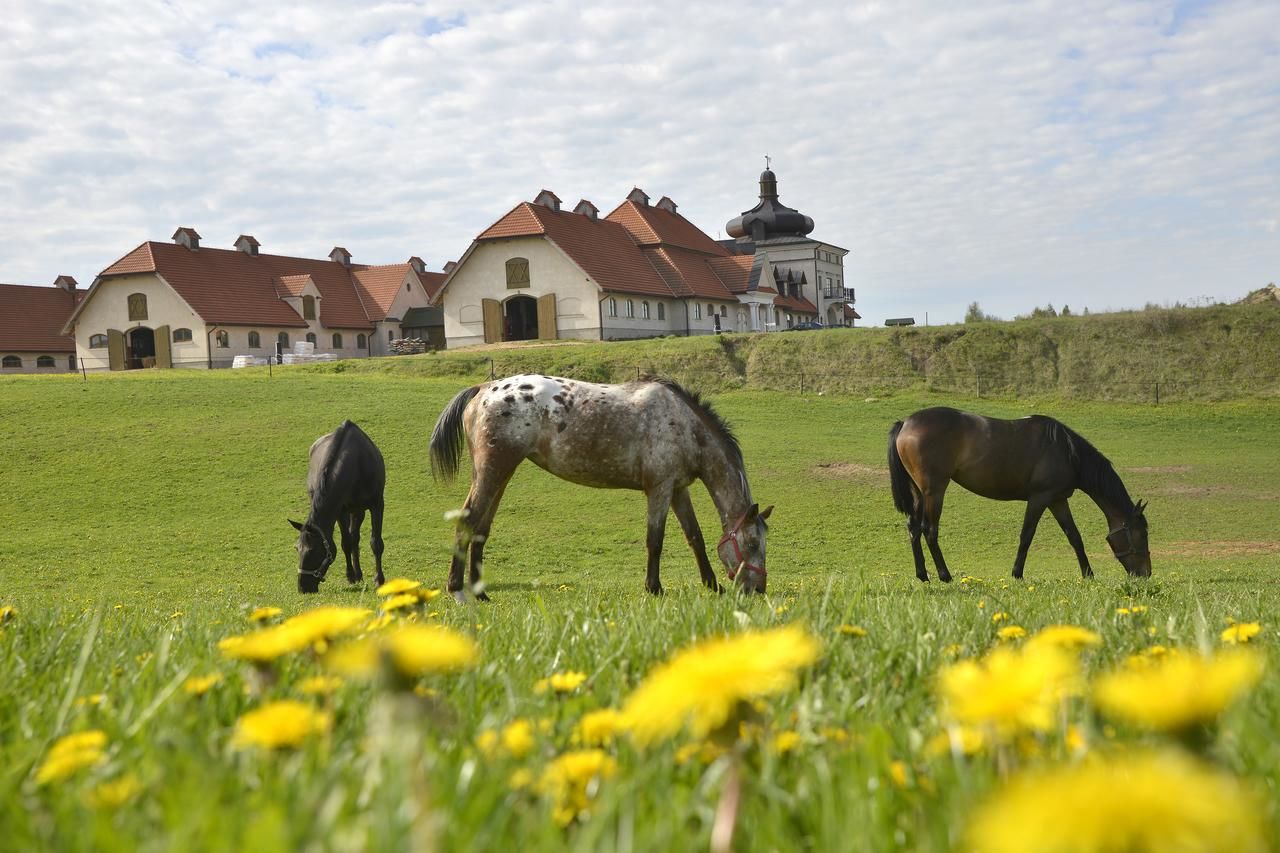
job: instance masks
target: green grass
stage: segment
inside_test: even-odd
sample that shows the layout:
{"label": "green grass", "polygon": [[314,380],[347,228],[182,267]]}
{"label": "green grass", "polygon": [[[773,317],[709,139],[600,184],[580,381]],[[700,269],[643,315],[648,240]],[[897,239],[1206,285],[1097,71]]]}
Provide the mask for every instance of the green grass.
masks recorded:
{"label": "green grass", "polygon": [[[768,727],[800,731],[805,744],[794,754],[753,758],[738,841],[746,849],[947,849],[995,776],[989,763],[928,759],[920,745],[939,729],[930,681],[952,643],[978,653],[993,644],[992,613],[1003,610],[1028,629],[1069,621],[1104,634],[1090,668],[1102,669],[1149,644],[1212,645],[1228,617],[1263,621],[1267,648],[1280,598],[1272,577],[1279,552],[1274,400],[1149,406],[1063,401],[968,400],[922,393],[881,398],[735,389],[712,398],[740,435],[755,496],[778,507],[770,521],[769,596],[742,600],[705,593],[675,523],[668,526],[661,601],[644,594],[644,505],[639,493],[585,490],[524,465],[508,489],[485,556],[491,606],[436,605],[432,619],[476,636],[484,659],[472,672],[432,682],[443,694],[436,712],[409,710],[369,687],[346,686],[333,698],[334,733],[295,755],[264,756],[231,750],[228,735],[239,715],[270,697],[289,696],[317,664],[291,661],[262,695],[245,695],[246,674],[215,651],[218,638],[243,631],[252,606],[375,605],[372,591],[346,586],[338,565],[317,597],[297,595],[291,518],[304,517],[307,447],[348,416],[375,438],[388,462],[386,573],[443,585],[452,538],[444,512],[461,504],[468,483],[432,483],[425,443],[438,412],[466,381],[375,372],[383,360],[347,372],[242,371],[0,379],[5,527],[0,539],[1,601],[20,613],[0,630],[0,820],[13,849],[170,849],[403,848],[428,837],[443,849],[494,847],[518,839],[528,848],[683,848],[705,846],[723,765],[677,764],[673,745],[643,752],[618,746],[619,774],[602,785],[592,819],[564,833],[550,821],[545,801],[507,789],[516,767],[538,768],[562,748],[582,711],[619,703],[653,664],[696,638],[741,627],[803,622],[827,643],[826,655],[798,691],[769,702]],[[1081,582],[1065,538],[1047,518],[1032,549],[1024,585],[1007,581],[1023,508],[950,492],[941,532],[952,570],[978,581],[924,586],[915,581],[901,518],[891,508],[883,460],[888,427],[914,409],[944,401],[1007,417],[1036,411],[1061,418],[1112,458],[1134,497],[1148,498],[1155,578],[1135,584],[1106,552],[1102,515],[1080,495],[1072,502],[1098,578]],[[1271,676],[1227,719],[1213,755],[1265,789],[1280,783],[1280,681]],[[37,788],[31,774],[54,737],[91,726],[108,732],[109,763],[53,788]],[[471,746],[476,732],[518,718],[553,720],[534,755],[522,761],[484,761]],[[144,791],[118,812],[85,807],[83,791],[123,773],[136,773]],[[588,690],[566,701],[533,693],[534,681],[563,668],[589,673]],[[200,701],[178,689],[185,676],[216,671],[228,680]],[[844,728],[854,739],[843,746],[821,736],[824,727]],[[1136,602],[1151,608],[1138,618],[1117,616],[1115,608]],[[894,760],[910,768],[905,789],[890,781]],[[706,530],[716,525],[703,491],[696,504]],[[865,626],[866,639],[838,635],[842,622]],[[1078,719],[1097,742],[1105,734],[1084,714]],[[76,705],[77,696],[106,695],[103,706]]]}

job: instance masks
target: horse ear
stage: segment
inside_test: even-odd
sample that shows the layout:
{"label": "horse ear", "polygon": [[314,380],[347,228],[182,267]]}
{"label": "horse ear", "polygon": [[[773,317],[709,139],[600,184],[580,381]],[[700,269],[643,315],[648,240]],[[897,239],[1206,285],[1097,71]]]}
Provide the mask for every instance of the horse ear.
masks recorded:
{"label": "horse ear", "polygon": [[1145,511],[1147,504],[1145,500],[1139,500],[1135,506],[1134,515],[1143,515]]}
{"label": "horse ear", "polygon": [[293,526],[297,530],[300,532],[304,529],[304,524],[291,519],[289,519],[289,524]]}
{"label": "horse ear", "polygon": [[753,503],[746,512],[744,516],[744,522],[748,522],[753,520],[759,515],[759,508],[758,503]]}
{"label": "horse ear", "polygon": [[761,520],[767,520],[774,508],[773,505],[767,506],[767,508],[760,512],[759,516]]}

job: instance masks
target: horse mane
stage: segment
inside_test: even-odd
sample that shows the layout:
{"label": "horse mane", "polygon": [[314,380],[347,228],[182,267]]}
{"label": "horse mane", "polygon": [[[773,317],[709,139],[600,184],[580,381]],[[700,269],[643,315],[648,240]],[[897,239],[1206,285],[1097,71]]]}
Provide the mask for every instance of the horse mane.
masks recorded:
{"label": "horse mane", "polygon": [[1059,421],[1045,416],[1039,416],[1045,425],[1045,440],[1047,444],[1064,449],[1077,474],[1078,488],[1090,495],[1096,495],[1121,508],[1132,511],[1134,504],[1126,488],[1110,461],[1085,438]]}
{"label": "horse mane", "polygon": [[332,485],[332,471],[338,458],[344,440],[355,424],[348,419],[338,426],[332,434],[333,438],[329,445],[328,450],[317,479],[312,497],[312,508],[325,505],[328,487]]}
{"label": "horse mane", "polygon": [[662,385],[687,404],[715,434],[719,436],[730,459],[740,473],[745,469],[745,463],[738,439],[730,425],[698,392],[687,389],[671,378],[659,376],[647,376],[644,380]]}

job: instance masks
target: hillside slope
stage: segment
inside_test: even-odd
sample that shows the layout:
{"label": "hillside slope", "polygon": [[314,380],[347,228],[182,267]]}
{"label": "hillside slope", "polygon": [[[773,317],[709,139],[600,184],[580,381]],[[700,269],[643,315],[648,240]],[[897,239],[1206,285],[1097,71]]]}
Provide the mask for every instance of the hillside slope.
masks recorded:
{"label": "hillside slope", "polygon": [[550,373],[597,381],[623,381],[643,373],[662,373],[706,391],[740,387],[864,394],[914,388],[981,396],[1059,396],[1068,398],[1135,401],[1225,399],[1280,396],[1280,303],[1270,302],[929,327],[836,329],[814,332],[669,338],[647,341],[519,346],[295,367],[309,371],[369,371],[481,379],[520,372]]}

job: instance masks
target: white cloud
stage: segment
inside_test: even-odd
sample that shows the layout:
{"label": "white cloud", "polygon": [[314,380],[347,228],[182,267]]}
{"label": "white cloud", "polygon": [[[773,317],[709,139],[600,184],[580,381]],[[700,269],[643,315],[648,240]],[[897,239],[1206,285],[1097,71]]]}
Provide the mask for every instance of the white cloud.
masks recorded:
{"label": "white cloud", "polygon": [[726,221],[752,205],[763,153],[773,154],[784,200],[817,220],[816,235],[851,249],[847,276],[869,321],[905,314],[955,320],[971,300],[1004,317],[1050,302],[1098,308],[1238,295],[1280,276],[1280,92],[1272,70],[1280,49],[1280,7],[1268,0],[1206,4],[1088,0],[1063,9],[1047,3],[869,4],[776,2],[739,4],[539,2],[249,5],[228,2],[61,5],[22,0],[0,25],[0,80],[8,106],[0,129],[0,280],[43,283],[66,271],[84,281],[143,239],[167,239],[177,225],[194,225],[213,246],[252,232],[269,252],[323,256],[334,243],[347,246],[358,261],[390,262],[418,253],[437,269],[512,205],[547,186],[571,205],[583,195],[609,211],[633,185],[674,198],[693,221],[715,236]]}

